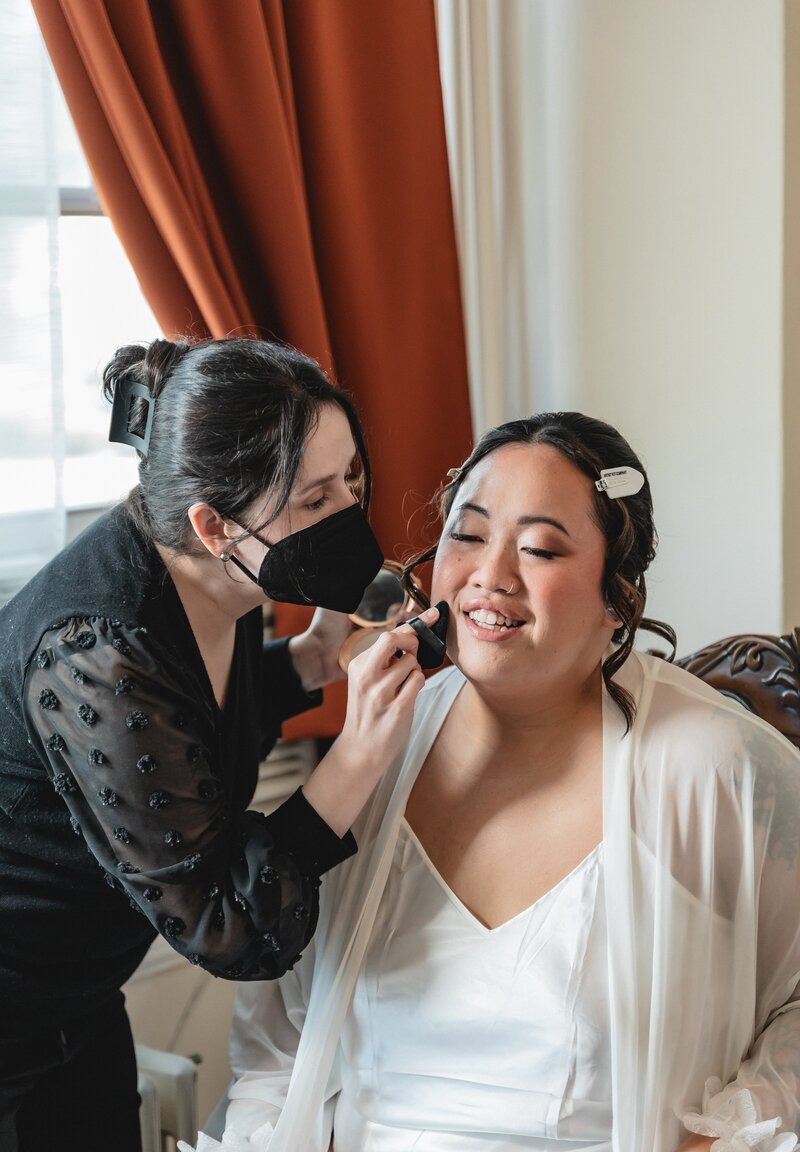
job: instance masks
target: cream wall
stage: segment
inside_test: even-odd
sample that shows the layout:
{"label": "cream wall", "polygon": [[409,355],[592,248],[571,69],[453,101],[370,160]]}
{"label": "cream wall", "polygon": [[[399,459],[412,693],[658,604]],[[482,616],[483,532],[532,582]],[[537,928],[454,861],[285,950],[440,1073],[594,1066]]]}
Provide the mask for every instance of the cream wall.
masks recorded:
{"label": "cream wall", "polygon": [[550,267],[559,267],[552,284],[552,387],[562,400],[617,424],[643,456],[654,490],[661,548],[649,585],[651,613],[674,623],[681,653],[730,633],[745,630],[780,631],[782,623],[782,257],[783,243],[783,2],[765,0],[556,0],[549,9],[551,47],[549,127],[559,138],[549,152]]}
{"label": "cream wall", "polygon": [[786,5],[785,38],[785,89],[784,258],[783,393],[784,487],[783,523],[784,543],[784,585],[783,590],[785,627],[800,626],[800,2],[789,0]]}

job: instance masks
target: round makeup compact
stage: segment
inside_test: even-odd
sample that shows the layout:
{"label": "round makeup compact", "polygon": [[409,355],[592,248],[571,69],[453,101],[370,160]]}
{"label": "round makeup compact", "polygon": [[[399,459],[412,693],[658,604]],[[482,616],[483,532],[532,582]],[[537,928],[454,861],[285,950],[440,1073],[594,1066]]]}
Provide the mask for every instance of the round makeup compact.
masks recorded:
{"label": "round makeup compact", "polygon": [[385,561],[383,567],[367,588],[361,601],[349,618],[355,626],[355,630],[349,635],[340,648],[338,658],[340,666],[344,672],[353,658],[372,645],[382,633],[396,626],[407,607],[412,604],[403,587],[401,579],[402,567],[391,561]]}

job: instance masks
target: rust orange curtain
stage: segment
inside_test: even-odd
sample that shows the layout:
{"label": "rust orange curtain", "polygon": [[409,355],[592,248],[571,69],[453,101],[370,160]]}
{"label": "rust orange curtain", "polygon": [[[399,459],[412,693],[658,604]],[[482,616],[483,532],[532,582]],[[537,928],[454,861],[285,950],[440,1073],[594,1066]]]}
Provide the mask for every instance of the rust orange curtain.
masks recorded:
{"label": "rust orange curtain", "polygon": [[[373,523],[388,557],[406,542],[406,520],[468,450],[471,435],[465,350],[432,0],[33,0],[33,5],[102,200],[164,332],[222,335],[245,330],[290,342],[315,357],[358,399],[374,464]],[[290,724],[286,734],[332,734],[338,727],[341,693],[326,708]],[[279,626],[295,624],[283,611]]]}

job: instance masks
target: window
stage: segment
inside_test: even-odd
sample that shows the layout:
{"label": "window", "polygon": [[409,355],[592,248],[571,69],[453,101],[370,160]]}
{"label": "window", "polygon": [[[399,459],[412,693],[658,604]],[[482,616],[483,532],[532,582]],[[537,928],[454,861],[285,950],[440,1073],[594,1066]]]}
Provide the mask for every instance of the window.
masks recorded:
{"label": "window", "polygon": [[[21,517],[51,514],[54,503],[63,509],[98,507],[115,502],[136,483],[137,455],[129,448],[107,443],[110,407],[101,394],[101,370],[120,344],[152,340],[161,333],[108,218],[103,214],[73,125],[49,60],[44,65],[46,83],[43,87],[41,58],[25,66],[13,59],[9,48],[10,67],[5,77],[17,104],[40,102],[42,150],[26,157],[24,170],[4,162],[1,241],[8,260],[4,302],[6,350],[0,352],[0,514],[7,528]],[[53,165],[57,173],[58,195],[57,217],[48,223],[47,212],[36,198],[47,198],[42,169]],[[14,102],[3,108],[3,141],[7,150],[18,142],[20,154],[29,144],[13,120]],[[34,553],[25,553],[9,575],[13,582],[30,573]],[[19,14],[19,45],[27,45],[32,31]],[[45,558],[39,550],[35,567]]]}
{"label": "window", "polygon": [[64,498],[68,509],[114,502],[135,484],[137,457],[131,448],[107,443],[110,409],[101,392],[101,371],[120,344],[149,341],[162,335],[108,218],[103,214],[65,102],[54,79],[60,210],[58,233],[64,400]]}
{"label": "window", "polygon": [[100,394],[100,372],[119,344],[154,339],[160,333],[107,217],[102,214],[80,146],[51,66],[29,0],[3,0],[3,33],[0,37],[0,325],[0,603],[18,589],[63,545],[79,517],[67,518],[72,509],[97,509],[116,501],[135,484],[137,458],[131,449],[107,443],[110,409]]}

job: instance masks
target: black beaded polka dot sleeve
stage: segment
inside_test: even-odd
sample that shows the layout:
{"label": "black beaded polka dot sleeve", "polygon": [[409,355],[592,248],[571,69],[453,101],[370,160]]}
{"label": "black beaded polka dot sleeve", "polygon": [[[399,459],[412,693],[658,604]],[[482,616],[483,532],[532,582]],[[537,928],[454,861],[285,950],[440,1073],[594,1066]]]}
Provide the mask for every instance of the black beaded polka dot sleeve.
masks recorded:
{"label": "black beaded polka dot sleeve", "polygon": [[356,850],[351,836],[339,839],[298,793],[269,817],[246,809],[219,712],[195,669],[188,669],[143,628],[131,628],[101,618],[68,622],[44,634],[28,670],[23,698],[29,735],[71,817],[73,828],[105,871],[109,883],[120,888],[181,954],[217,975],[237,979],[271,978],[281,974],[298,956],[316,928],[320,875]]}

